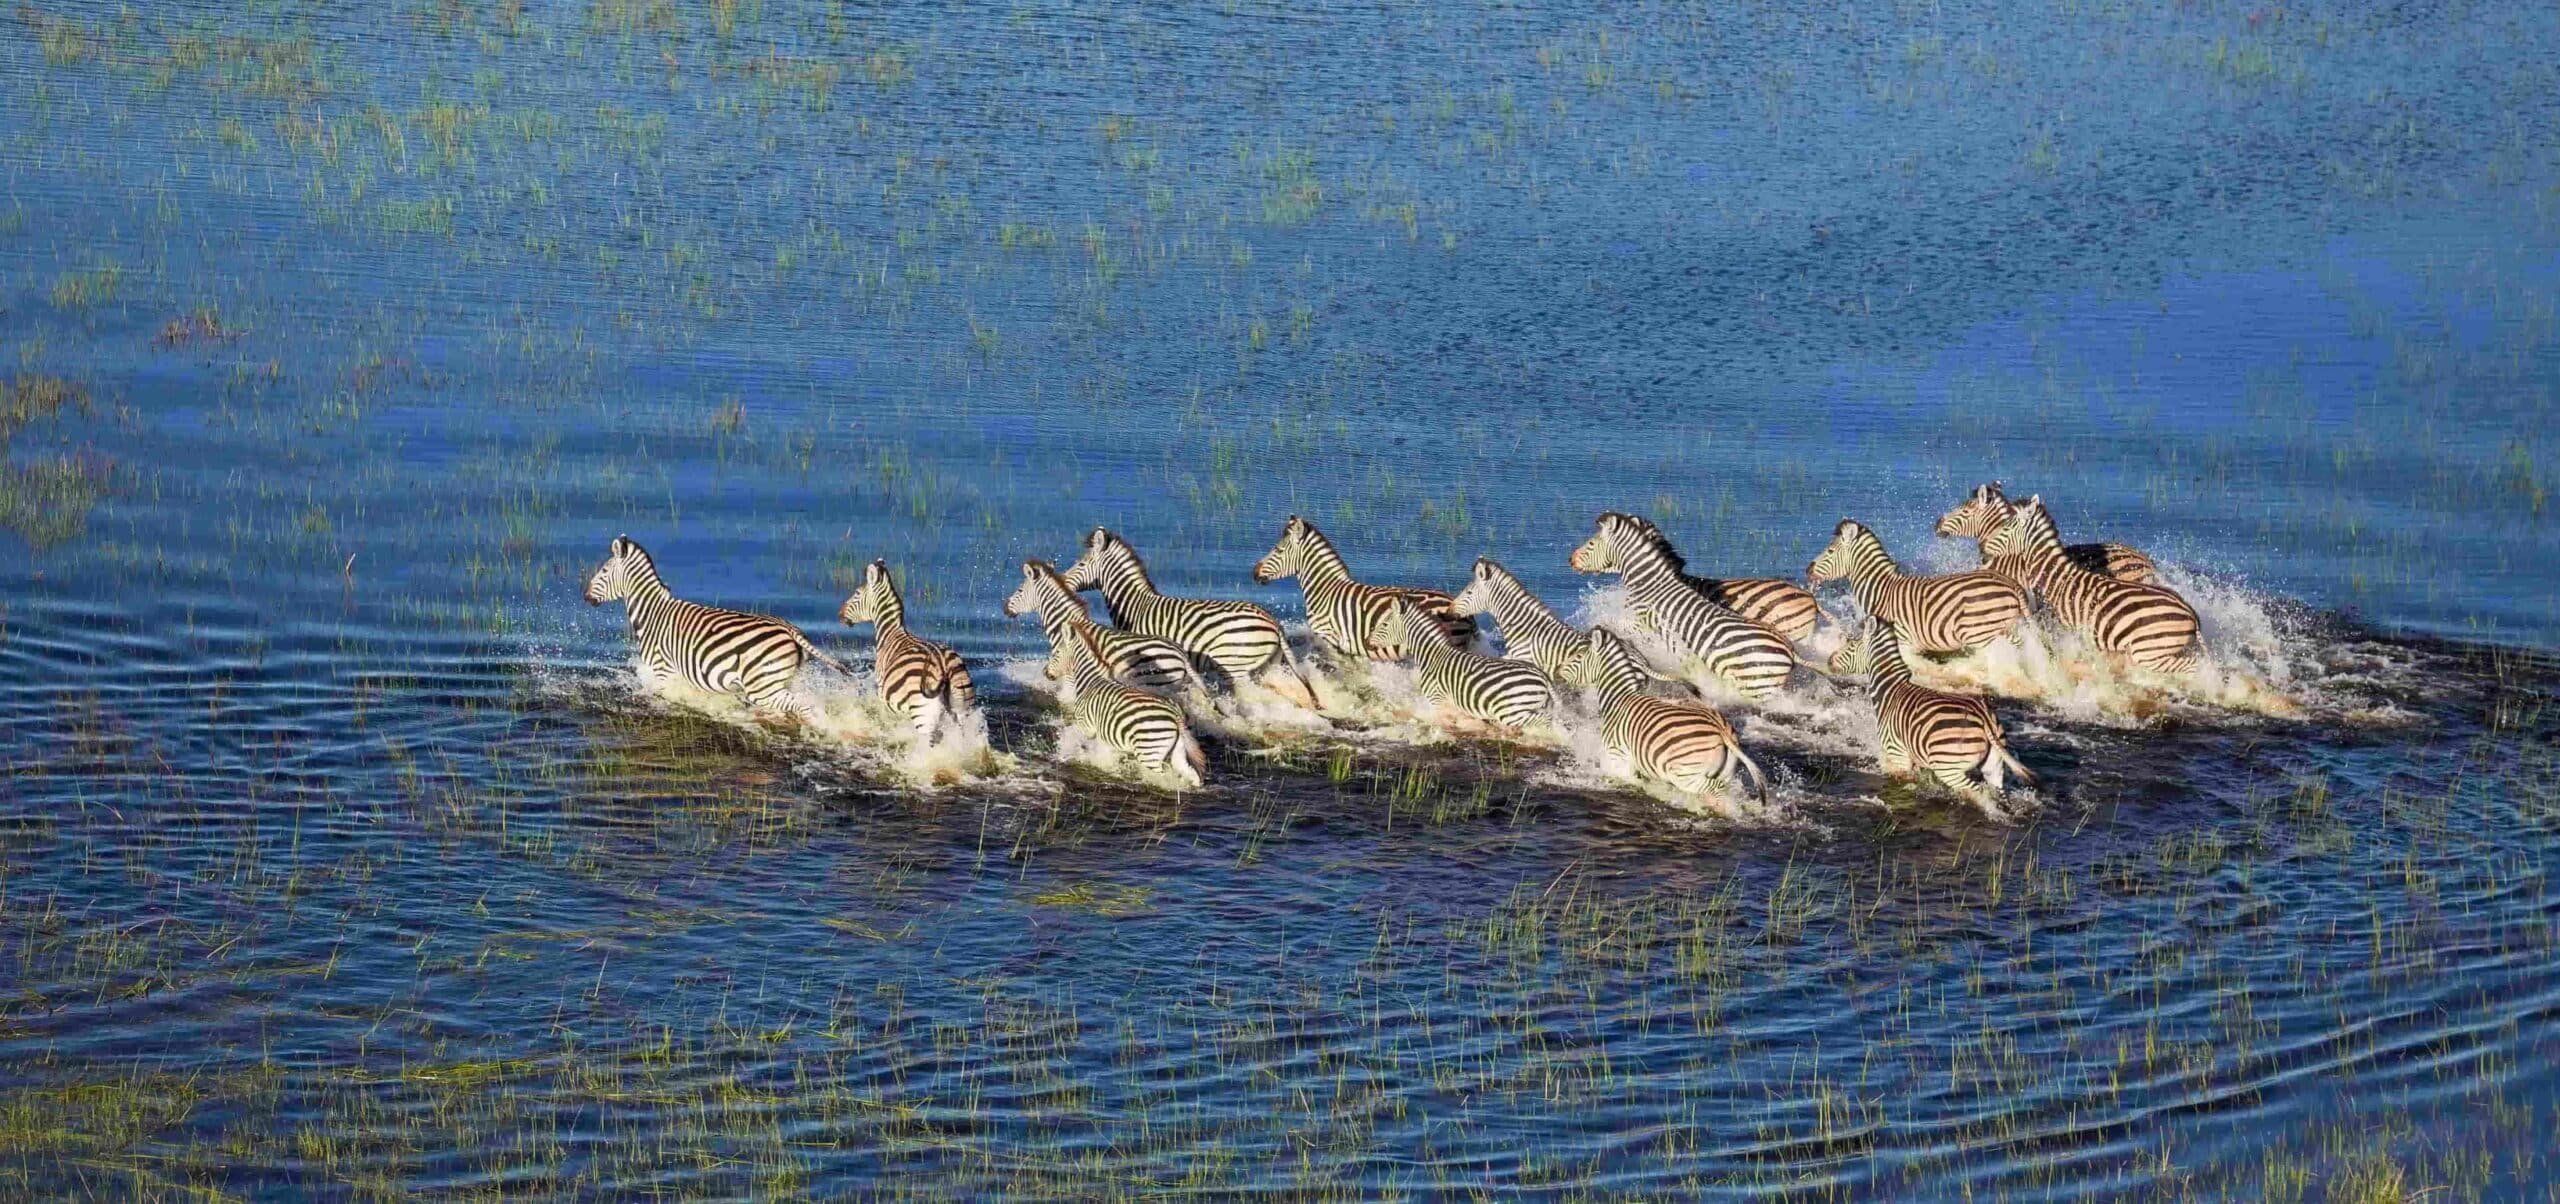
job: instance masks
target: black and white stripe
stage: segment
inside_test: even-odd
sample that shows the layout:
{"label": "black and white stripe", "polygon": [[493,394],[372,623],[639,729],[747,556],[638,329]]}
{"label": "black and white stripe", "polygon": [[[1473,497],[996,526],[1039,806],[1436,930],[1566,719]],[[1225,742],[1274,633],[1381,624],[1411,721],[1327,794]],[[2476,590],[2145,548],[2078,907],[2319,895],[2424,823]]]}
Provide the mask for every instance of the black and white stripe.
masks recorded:
{"label": "black and white stripe", "polygon": [[590,606],[616,600],[626,602],[628,628],[640,651],[645,672],[658,679],[680,677],[697,688],[737,698],[759,717],[797,717],[799,711],[783,696],[806,659],[813,657],[842,671],[845,666],[817,649],[797,627],[778,618],[697,604],[674,597],[658,575],[649,554],[628,537],[616,537],[604,562],[589,576],[583,596]]}
{"label": "black and white stripe", "polygon": [[1648,692],[1648,682],[1661,679],[1619,635],[1604,628],[1594,628],[1582,666],[1582,683],[1595,691],[1600,707],[1603,743],[1613,757],[1623,759],[1637,771],[1696,797],[1731,783],[1738,772],[1747,774],[1756,793],[1765,801],[1768,791],[1762,770],[1744,753],[1729,721],[1717,709],[1701,701],[1660,697]]}
{"label": "black and white stripe", "polygon": [[1491,612],[1498,626],[1505,657],[1534,664],[1556,682],[1577,681],[1588,640],[1587,634],[1570,626],[1525,588],[1515,575],[1490,558],[1481,558],[1474,564],[1472,579],[1453,599],[1453,612],[1467,617]]}
{"label": "black and white stripe", "polygon": [[1871,622],[1834,657],[1833,665],[1846,671],[1867,670],[1881,736],[1880,763],[1886,774],[1929,778],[1968,800],[1997,822],[2010,820],[1998,799],[2010,774],[2031,783],[2034,776],[2008,751],[2001,723],[1984,698],[1929,689],[1915,683],[1901,645],[1890,624]]}
{"label": "black and white stripe", "polygon": [[2067,558],[2053,521],[2037,496],[2015,507],[2009,519],[1985,537],[1981,547],[1991,561],[2014,563],[2057,620],[2090,636],[2099,649],[2137,667],[2167,673],[2184,673],[2194,669],[2200,625],[2196,612],[2179,594],[2165,587],[2119,580],[2088,571]]}
{"label": "black and white stripe", "polygon": [[1251,602],[1174,597],[1157,592],[1139,556],[1125,540],[1099,526],[1087,536],[1082,554],[1061,576],[1073,590],[1100,590],[1110,617],[1119,628],[1168,641],[1189,653],[1197,664],[1215,668],[1236,684],[1256,679],[1312,709],[1319,704],[1289,655],[1284,630],[1272,613]]}
{"label": "black and white stripe", "polygon": [[1813,592],[1788,580],[1769,578],[1710,578],[1691,575],[1666,536],[1650,521],[1639,516],[1625,515],[1632,529],[1653,543],[1686,582],[1714,602],[1779,634],[1789,641],[1801,641],[1812,634],[1823,614]]}
{"label": "black and white stripe", "polygon": [[846,626],[875,625],[875,674],[880,697],[891,708],[908,717],[922,739],[934,741],[945,718],[967,715],[975,706],[974,686],[961,658],[949,648],[916,635],[906,628],[901,600],[884,560],[874,560],[865,567],[863,584],[845,601],[838,614]]}
{"label": "black and white stripe", "polygon": [[1808,585],[1847,578],[1855,596],[1870,615],[1895,625],[1905,642],[1923,652],[1949,653],[1975,649],[2010,634],[2028,610],[2024,590],[2000,574],[1981,569],[1940,575],[1908,576],[1900,570],[1874,533],[1853,520],[1842,520],[1835,529],[1835,539],[1807,566]]}
{"label": "black and white stripe", "polygon": [[1200,675],[1187,654],[1172,642],[1138,633],[1099,626],[1091,621],[1089,604],[1069,586],[1051,563],[1028,559],[1022,563],[1022,582],[1004,603],[1003,612],[1009,617],[1036,613],[1052,650],[1044,672],[1052,679],[1063,678],[1070,631],[1089,628],[1111,674],[1129,684],[1161,694],[1201,685]]}
{"label": "black and white stripe", "polygon": [[1077,727],[1147,770],[1169,773],[1191,787],[1202,784],[1207,764],[1178,707],[1165,699],[1119,682],[1109,674],[1098,640],[1098,629],[1088,626],[1067,628],[1065,645],[1067,656],[1061,694],[1062,706]]}
{"label": "black and white stripe", "polygon": [[[1979,540],[2008,520],[2014,509],[1998,481],[1980,485],[1966,500],[1942,516],[1935,529],[1939,537],[1971,537]],[[2139,584],[2157,583],[2157,565],[2143,552],[2126,545],[2105,542],[2068,545],[2062,551],[2069,561],[2089,572]],[[1996,561],[1985,552],[1985,567],[2023,586],[2027,584],[2024,566],[2013,558]]]}
{"label": "black and white stripe", "polygon": [[1574,551],[1569,561],[1575,570],[1587,573],[1618,572],[1624,582],[1629,610],[1636,621],[1660,631],[1747,699],[1762,700],[1783,687],[1799,661],[1790,643],[1768,628],[1745,618],[1707,596],[1684,577],[1679,560],[1648,522],[1619,512],[1605,512],[1597,520],[1595,533]]}
{"label": "black and white stripe", "polygon": [[1411,601],[1399,599],[1395,608],[1397,624],[1406,647],[1416,649],[1417,685],[1424,697],[1515,733],[1530,722],[1550,714],[1556,702],[1555,688],[1539,667],[1521,660],[1499,659],[1449,647],[1441,637],[1443,628]]}
{"label": "black and white stripe", "polygon": [[1441,631],[1443,642],[1456,649],[1470,646],[1475,633],[1474,621],[1453,613],[1450,596],[1435,590],[1367,585],[1354,579],[1336,549],[1309,521],[1292,514],[1274,548],[1256,564],[1252,574],[1257,583],[1267,584],[1294,576],[1299,579],[1309,627],[1334,653],[1395,660],[1410,652],[1395,614],[1398,601],[1410,601],[1424,610]]}

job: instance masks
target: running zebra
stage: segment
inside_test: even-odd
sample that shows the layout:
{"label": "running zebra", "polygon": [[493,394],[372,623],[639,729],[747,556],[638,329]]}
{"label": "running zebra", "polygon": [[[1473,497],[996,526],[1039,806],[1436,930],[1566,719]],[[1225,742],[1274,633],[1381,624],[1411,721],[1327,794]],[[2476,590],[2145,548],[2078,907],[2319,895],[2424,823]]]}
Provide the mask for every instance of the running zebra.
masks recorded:
{"label": "running zebra", "polygon": [[2015,564],[2027,579],[2023,583],[2040,595],[2055,617],[2069,627],[2089,634],[2100,649],[2140,668],[2177,675],[2194,669],[2200,624],[2194,609],[2176,592],[2158,585],[2123,581],[2086,570],[2068,559],[2051,517],[2038,498],[2032,496],[1983,539],[1982,548],[1990,562]]}
{"label": "running zebra", "polygon": [[1880,765],[1886,774],[1930,778],[1971,802],[1996,822],[2010,822],[1998,799],[2011,773],[2026,784],[2035,778],[2007,749],[2001,723],[1982,697],[1937,691],[1916,684],[1892,625],[1871,620],[1860,634],[1844,645],[1832,663],[1847,672],[1867,671],[1881,735]]}
{"label": "running zebra", "polygon": [[1498,624],[1506,658],[1529,661],[1558,683],[1579,679],[1579,666],[1588,644],[1587,634],[1570,626],[1526,589],[1511,572],[1490,558],[1481,558],[1475,562],[1471,581],[1453,598],[1452,611],[1469,617],[1490,612]]}
{"label": "running zebra", "polygon": [[625,535],[613,539],[608,557],[588,578],[583,596],[591,607],[615,600],[625,601],[629,631],[640,647],[645,672],[655,681],[679,676],[697,688],[737,698],[760,718],[799,718],[801,710],[783,696],[807,657],[849,673],[843,664],[816,648],[796,626],[777,618],[698,604],[675,598],[659,576],[648,553]]}
{"label": "running zebra", "polygon": [[1800,662],[1790,643],[1767,627],[1743,617],[1709,597],[1683,575],[1679,559],[1649,522],[1615,511],[1600,514],[1594,534],[1571,554],[1570,567],[1585,573],[1619,572],[1625,585],[1630,613],[1640,623],[1661,631],[1749,700],[1763,699],[1780,689]]}
{"label": "running zebra", "polygon": [[1651,521],[1635,515],[1624,516],[1670,560],[1684,581],[1716,603],[1768,628],[1792,642],[1803,640],[1813,633],[1823,612],[1811,591],[1784,579],[1707,578],[1690,575],[1666,536]]}
{"label": "running zebra", "polygon": [[1133,760],[1143,769],[1167,772],[1192,788],[1203,784],[1206,762],[1178,707],[1163,698],[1123,684],[1111,677],[1099,639],[1100,629],[1089,625],[1067,627],[1065,643],[1066,663],[1060,700],[1073,723],[1086,733]]}
{"label": "running zebra", "polygon": [[[2015,507],[2004,495],[1999,481],[1980,485],[1967,499],[1941,517],[1935,530],[1938,537],[1972,537],[1980,540],[2007,520]],[[2156,584],[2157,568],[2146,554],[2126,545],[2104,542],[2067,545],[2063,550],[2068,561],[2092,573],[2138,584]],[[2022,566],[2013,562],[1994,562],[1986,551],[1984,566],[2023,586],[2028,583]]]}
{"label": "running zebra", "polygon": [[1406,647],[1417,649],[1417,686],[1425,697],[1516,735],[1529,722],[1551,713],[1556,701],[1555,688],[1537,666],[1520,660],[1500,659],[1451,648],[1440,638],[1443,628],[1409,599],[1397,599],[1394,613]]}
{"label": "running zebra", "polygon": [[1053,649],[1044,670],[1052,680],[1064,678],[1070,631],[1090,628],[1111,675],[1138,687],[1162,693],[1200,685],[1200,676],[1185,652],[1167,640],[1093,624],[1088,603],[1070,587],[1050,563],[1038,560],[1023,561],[1021,583],[1005,602],[1002,611],[1008,618],[1035,612]]}
{"label": "running zebra", "polygon": [[1589,632],[1589,647],[1581,663],[1581,681],[1598,695],[1604,747],[1643,774],[1665,782],[1686,793],[1702,797],[1710,787],[1732,783],[1738,770],[1747,773],[1755,793],[1765,803],[1768,789],[1761,768],[1743,752],[1730,722],[1715,708],[1700,701],[1659,697],[1648,692],[1648,681],[1663,680],[1623,638],[1603,627]]}
{"label": "running zebra", "polygon": [[1846,578],[1867,614],[1893,624],[1920,652],[1951,653],[1977,648],[2010,634],[2027,611],[2025,591],[2000,574],[1984,569],[1930,576],[1905,576],[1872,530],[1846,518],[1835,527],[1835,538],[1806,569],[1809,586]]}
{"label": "running zebra", "polygon": [[974,686],[961,658],[946,647],[910,633],[905,626],[902,602],[884,560],[876,559],[865,567],[863,584],[841,606],[838,617],[846,626],[875,625],[875,670],[880,696],[891,708],[908,717],[925,743],[933,743],[945,717],[959,718],[975,708]]}
{"label": "running zebra", "polygon": [[1079,591],[1099,589],[1109,614],[1119,628],[1172,643],[1239,684],[1256,679],[1311,710],[1321,709],[1313,692],[1289,656],[1284,630],[1270,612],[1252,602],[1175,597],[1158,593],[1137,553],[1124,539],[1100,526],[1088,534],[1082,554],[1061,576],[1068,586]]}
{"label": "running zebra", "polygon": [[1255,582],[1265,584],[1295,576],[1299,579],[1309,627],[1333,652],[1382,660],[1398,659],[1410,652],[1394,613],[1399,600],[1414,602],[1433,619],[1445,644],[1462,650],[1472,644],[1476,626],[1473,620],[1454,613],[1449,595],[1427,589],[1373,586],[1354,580],[1337,550],[1313,525],[1299,516],[1291,515],[1277,544],[1252,569]]}

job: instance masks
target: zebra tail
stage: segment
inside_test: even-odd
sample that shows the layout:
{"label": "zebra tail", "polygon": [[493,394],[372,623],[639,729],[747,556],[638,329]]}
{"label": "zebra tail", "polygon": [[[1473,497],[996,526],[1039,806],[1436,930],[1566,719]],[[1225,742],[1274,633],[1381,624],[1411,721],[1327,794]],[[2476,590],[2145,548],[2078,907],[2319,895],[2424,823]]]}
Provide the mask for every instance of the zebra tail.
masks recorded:
{"label": "zebra tail", "polygon": [[[1996,775],[2003,766],[2022,783],[2032,785],[2037,780],[2034,774],[2011,754],[2003,743],[1993,742],[1992,755],[1987,760],[1986,768]],[[2001,788],[2004,784],[1998,777],[1991,777],[1994,788]]]}
{"label": "zebra tail", "polygon": [[1206,758],[1195,737],[1185,731],[1178,752],[1181,763],[1189,770],[1187,777],[1191,785],[1200,787],[1205,781],[1207,770]]}
{"label": "zebra tail", "polygon": [[806,653],[833,669],[850,677],[855,675],[855,671],[846,663],[834,657],[815,645],[805,633],[793,626],[791,630],[796,640]]}
{"label": "zebra tail", "polygon": [[1735,754],[1740,764],[1747,772],[1750,778],[1759,802],[1765,806],[1768,801],[1768,788],[1765,776],[1760,766],[1742,750],[1737,743],[1735,747]]}

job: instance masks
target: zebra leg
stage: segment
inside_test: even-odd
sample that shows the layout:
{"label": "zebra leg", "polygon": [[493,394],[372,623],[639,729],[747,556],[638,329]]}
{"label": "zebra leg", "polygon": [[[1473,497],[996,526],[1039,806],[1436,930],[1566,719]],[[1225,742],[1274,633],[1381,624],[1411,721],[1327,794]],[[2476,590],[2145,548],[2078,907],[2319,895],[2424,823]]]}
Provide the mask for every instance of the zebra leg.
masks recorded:
{"label": "zebra leg", "polygon": [[1957,766],[1933,766],[1933,776],[1943,785],[1981,810],[1986,817],[1997,823],[2007,824],[2012,821],[1997,801],[1997,792],[1986,782],[1977,780],[1966,770]]}
{"label": "zebra leg", "polygon": [[1906,776],[1913,772],[1908,752],[1897,739],[1887,735],[1883,742],[1880,754],[1880,763],[1884,774],[1895,776]]}
{"label": "zebra leg", "polygon": [[1285,648],[1254,680],[1308,710],[1322,715],[1323,708],[1303,670]]}
{"label": "zebra leg", "polygon": [[910,719],[916,730],[920,745],[930,747],[936,744],[945,718],[950,709],[944,695],[937,694],[921,700],[910,715]]}

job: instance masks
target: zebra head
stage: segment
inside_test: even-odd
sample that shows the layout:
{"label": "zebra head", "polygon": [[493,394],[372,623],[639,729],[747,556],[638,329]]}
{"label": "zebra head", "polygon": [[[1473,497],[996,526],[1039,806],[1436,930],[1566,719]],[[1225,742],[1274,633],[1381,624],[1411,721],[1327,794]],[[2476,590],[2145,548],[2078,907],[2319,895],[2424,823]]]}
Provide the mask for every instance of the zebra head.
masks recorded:
{"label": "zebra head", "polygon": [[630,597],[637,574],[652,572],[648,554],[626,536],[617,536],[611,543],[608,557],[588,578],[584,593],[585,600],[591,607]]}
{"label": "zebra head", "polygon": [[1863,626],[1850,636],[1827,660],[1827,668],[1834,676],[1853,676],[1867,672],[1870,662],[1870,634],[1868,628]]}
{"label": "zebra head", "polygon": [[1648,681],[1669,681],[1673,680],[1652,667],[1623,636],[1606,628],[1594,627],[1589,634],[1587,645],[1575,668],[1579,684],[1594,689],[1611,687],[1632,692],[1642,692]]}
{"label": "zebra head", "polygon": [[1452,597],[1451,612],[1459,616],[1473,616],[1482,614],[1491,608],[1502,579],[1509,576],[1502,566],[1489,558],[1479,558],[1473,566],[1471,578],[1467,585]]}
{"label": "zebra head", "polygon": [[888,567],[884,559],[875,559],[865,567],[862,585],[846,599],[839,611],[840,621],[848,627],[877,622],[884,610],[884,600],[892,596]]}
{"label": "zebra head", "polygon": [[1980,548],[1986,556],[2008,556],[2026,553],[2048,546],[2058,546],[2059,540],[2051,518],[2041,502],[2040,495],[2032,495],[2025,502],[2014,505],[2004,519],[1984,535]]}
{"label": "zebra head", "polygon": [[1579,572],[1593,574],[1617,571],[1623,566],[1617,550],[1616,532],[1626,524],[1626,516],[1615,512],[1603,512],[1596,521],[1594,534],[1575,549],[1568,559],[1570,567]]}
{"label": "zebra head", "polygon": [[1304,567],[1304,549],[1311,526],[1300,516],[1292,514],[1289,518],[1277,543],[1255,566],[1252,572],[1253,579],[1261,585],[1298,575]]}
{"label": "zebra head", "polygon": [[1126,550],[1128,545],[1109,529],[1097,526],[1087,536],[1080,556],[1061,574],[1065,583],[1072,591],[1098,589],[1102,584],[1105,561],[1113,548]]}
{"label": "zebra head", "polygon": [[1859,536],[1867,534],[1867,530],[1854,520],[1844,519],[1835,527],[1835,538],[1807,567],[1807,588],[1814,588],[1823,583],[1849,577],[1853,563],[1854,551]]}
{"label": "zebra head", "polygon": [[1994,481],[1981,484],[1961,503],[1944,514],[1938,522],[1935,532],[1938,537],[1982,537],[2007,516],[2010,506],[2002,492],[2001,482]]}
{"label": "zebra head", "polygon": [[1021,564],[1021,583],[1004,601],[1002,611],[1006,617],[1017,617],[1040,610],[1043,582],[1055,574],[1055,569],[1044,561],[1026,560]]}

